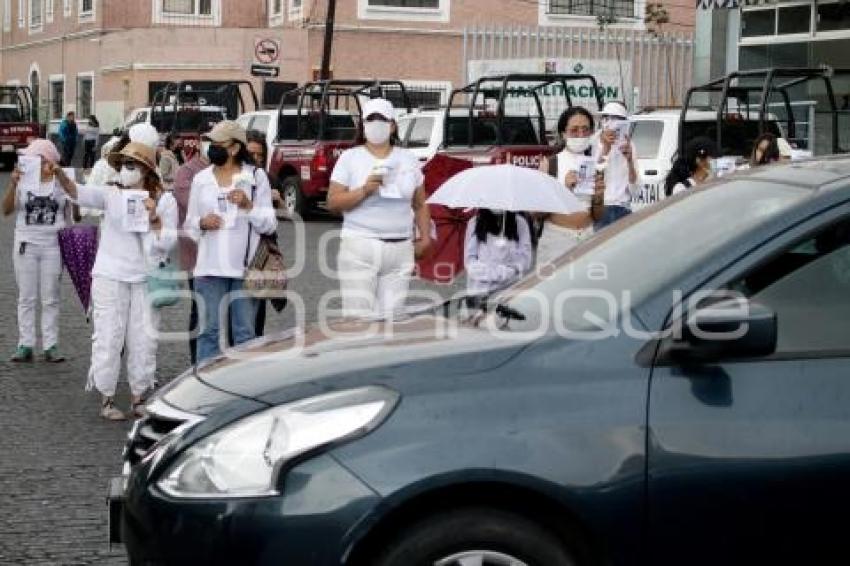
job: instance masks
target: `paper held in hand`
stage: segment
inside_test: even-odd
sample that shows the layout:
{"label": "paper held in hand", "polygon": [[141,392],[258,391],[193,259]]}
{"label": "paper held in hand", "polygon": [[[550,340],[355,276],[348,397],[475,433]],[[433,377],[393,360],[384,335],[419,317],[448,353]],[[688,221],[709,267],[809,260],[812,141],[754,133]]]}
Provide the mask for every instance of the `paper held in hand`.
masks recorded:
{"label": "paper held in hand", "polygon": [[237,205],[230,201],[229,196],[230,192],[218,194],[216,213],[222,218],[223,224],[222,229],[231,229],[235,227],[238,214],[238,209]]}
{"label": "paper held in hand", "polygon": [[123,201],[123,230],[127,232],[142,233],[148,232],[150,228],[149,214],[145,207],[144,202],[148,197],[148,192],[139,190],[121,190],[121,194]]}
{"label": "paper held in hand", "polygon": [[578,195],[588,195],[592,196],[594,193],[596,170],[596,161],[594,157],[583,156],[578,161],[578,169],[576,172],[577,178],[577,182],[574,193]]}
{"label": "paper held in hand", "polygon": [[18,159],[18,167],[21,172],[21,178],[19,184],[22,190],[38,194],[41,189],[41,156],[20,155]]}
{"label": "paper held in hand", "polygon": [[619,120],[612,123],[609,127],[612,130],[616,132],[616,138],[615,145],[618,147],[626,142],[629,135],[630,135],[633,123],[629,120]]}

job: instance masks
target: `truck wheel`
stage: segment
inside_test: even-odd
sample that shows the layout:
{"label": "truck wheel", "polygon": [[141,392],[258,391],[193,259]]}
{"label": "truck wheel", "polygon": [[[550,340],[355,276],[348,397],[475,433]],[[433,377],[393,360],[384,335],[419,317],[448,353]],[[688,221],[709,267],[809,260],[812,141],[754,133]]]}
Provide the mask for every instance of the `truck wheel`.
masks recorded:
{"label": "truck wheel", "polygon": [[578,562],[555,535],[534,522],[516,514],[495,509],[483,508],[466,508],[439,514],[425,519],[400,532],[394,540],[389,541],[372,565],[379,566],[463,566],[470,564],[485,566],[577,566]]}
{"label": "truck wheel", "polygon": [[300,181],[299,177],[295,176],[289,176],[284,179],[282,183],[281,191],[284,204],[284,209],[287,215],[291,218],[297,215],[304,217],[307,212],[307,200],[304,196],[301,190]]}

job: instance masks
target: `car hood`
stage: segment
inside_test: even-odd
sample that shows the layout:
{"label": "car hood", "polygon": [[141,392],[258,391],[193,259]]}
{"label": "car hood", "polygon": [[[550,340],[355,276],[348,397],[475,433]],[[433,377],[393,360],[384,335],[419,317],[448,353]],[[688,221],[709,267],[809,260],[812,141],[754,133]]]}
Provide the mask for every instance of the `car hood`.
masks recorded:
{"label": "car hood", "polygon": [[396,376],[411,364],[440,360],[440,374],[448,375],[485,371],[506,362],[517,350],[531,342],[529,338],[506,332],[492,332],[453,322],[446,318],[433,316],[420,316],[404,321],[387,322],[363,321],[344,321],[301,331],[292,330],[253,341],[224,356],[183,375],[164,390],[162,396],[167,403],[186,411],[207,414],[222,404],[240,398],[274,404],[287,395],[285,390],[307,385],[315,386],[322,390],[333,389],[335,381],[352,387]]}

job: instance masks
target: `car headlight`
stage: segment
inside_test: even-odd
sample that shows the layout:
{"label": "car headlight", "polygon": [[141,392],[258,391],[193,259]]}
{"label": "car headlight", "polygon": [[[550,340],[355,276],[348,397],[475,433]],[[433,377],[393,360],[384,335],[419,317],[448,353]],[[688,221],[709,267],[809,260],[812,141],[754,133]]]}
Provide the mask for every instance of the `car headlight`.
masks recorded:
{"label": "car headlight", "polygon": [[167,494],[179,498],[214,498],[270,496],[278,493],[275,487],[277,472],[282,464],[300,455],[336,443],[364,435],[379,426],[398,402],[398,394],[384,387],[371,386],[317,396],[265,410],[238,421],[203,439],[184,451],[169,468],[157,485]]}

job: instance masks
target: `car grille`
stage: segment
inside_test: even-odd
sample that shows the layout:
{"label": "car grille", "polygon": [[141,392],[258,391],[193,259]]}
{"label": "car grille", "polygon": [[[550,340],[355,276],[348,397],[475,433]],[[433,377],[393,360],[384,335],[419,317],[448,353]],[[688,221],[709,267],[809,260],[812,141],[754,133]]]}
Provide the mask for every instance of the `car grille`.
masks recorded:
{"label": "car grille", "polygon": [[147,415],[136,422],[128,435],[128,441],[124,451],[123,460],[132,467],[136,465],[149,454],[164,437],[182,425],[196,422],[201,420],[200,416],[176,410],[156,400],[146,407]]}

